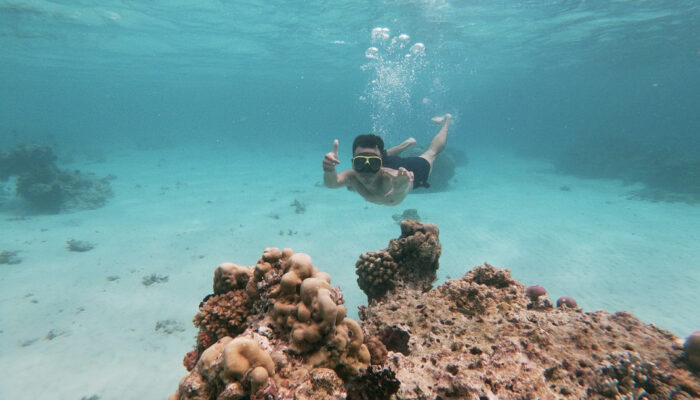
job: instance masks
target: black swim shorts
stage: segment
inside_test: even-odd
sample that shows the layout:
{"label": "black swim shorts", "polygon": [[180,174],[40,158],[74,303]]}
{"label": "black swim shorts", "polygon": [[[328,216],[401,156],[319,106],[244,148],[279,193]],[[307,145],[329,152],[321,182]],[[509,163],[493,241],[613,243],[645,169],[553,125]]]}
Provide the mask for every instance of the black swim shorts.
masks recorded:
{"label": "black swim shorts", "polygon": [[421,157],[408,157],[404,158],[396,156],[386,156],[383,160],[383,166],[388,168],[395,169],[402,167],[409,171],[413,172],[414,178],[413,187],[416,188],[423,187],[427,188],[430,186],[427,181],[430,173],[430,165],[428,161]]}

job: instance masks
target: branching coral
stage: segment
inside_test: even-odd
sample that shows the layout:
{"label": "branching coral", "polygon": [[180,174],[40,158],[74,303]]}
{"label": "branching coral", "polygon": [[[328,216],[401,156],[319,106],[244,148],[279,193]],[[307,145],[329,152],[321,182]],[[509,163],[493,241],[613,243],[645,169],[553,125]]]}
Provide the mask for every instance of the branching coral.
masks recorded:
{"label": "branching coral", "polygon": [[211,296],[200,308],[200,312],[194,316],[193,322],[196,327],[218,339],[227,336],[236,336],[245,330],[247,326],[246,322],[251,310],[247,307],[248,297],[245,290],[239,289],[222,294]]}

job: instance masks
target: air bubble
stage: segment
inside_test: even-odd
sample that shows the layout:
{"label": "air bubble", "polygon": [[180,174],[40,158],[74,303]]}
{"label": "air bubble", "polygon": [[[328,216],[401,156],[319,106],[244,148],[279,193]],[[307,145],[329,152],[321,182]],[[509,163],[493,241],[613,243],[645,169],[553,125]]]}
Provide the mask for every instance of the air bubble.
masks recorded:
{"label": "air bubble", "polygon": [[418,42],[411,46],[410,50],[409,48],[410,53],[414,55],[415,56],[423,56],[425,53],[425,45],[422,43]]}
{"label": "air bubble", "polygon": [[391,37],[389,28],[377,27],[371,30],[371,46],[365,50],[365,58],[369,60],[360,68],[373,74],[369,82],[363,100],[371,105],[373,109],[371,117],[372,121],[372,131],[381,135],[386,135],[390,132],[393,124],[398,123],[398,116],[410,113],[412,92],[417,76],[427,63],[423,56],[425,55],[425,45],[421,43],[411,43],[411,37],[404,33]]}
{"label": "air bubble", "polygon": [[383,27],[378,27],[373,29],[371,35],[372,41],[383,41],[389,38],[390,36],[390,32],[389,28]]}
{"label": "air bubble", "polygon": [[365,53],[365,57],[369,59],[376,59],[379,51],[378,48],[374,47],[369,47],[366,51]]}

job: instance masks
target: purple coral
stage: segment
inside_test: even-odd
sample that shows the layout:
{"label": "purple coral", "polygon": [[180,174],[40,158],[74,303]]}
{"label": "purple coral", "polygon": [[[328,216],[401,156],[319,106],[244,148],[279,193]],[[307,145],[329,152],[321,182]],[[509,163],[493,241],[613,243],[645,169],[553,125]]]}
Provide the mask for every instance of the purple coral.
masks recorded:
{"label": "purple coral", "polygon": [[577,302],[572,298],[567,296],[563,296],[558,299],[556,303],[557,307],[562,308],[560,307],[576,308],[577,306]]}
{"label": "purple coral", "polygon": [[693,371],[700,371],[700,330],[697,330],[687,337],[684,344],[684,349],[689,365]]}
{"label": "purple coral", "polygon": [[528,286],[526,289],[526,294],[529,299],[534,302],[537,301],[538,298],[547,294],[546,290],[541,286],[539,285],[531,285],[533,286]]}

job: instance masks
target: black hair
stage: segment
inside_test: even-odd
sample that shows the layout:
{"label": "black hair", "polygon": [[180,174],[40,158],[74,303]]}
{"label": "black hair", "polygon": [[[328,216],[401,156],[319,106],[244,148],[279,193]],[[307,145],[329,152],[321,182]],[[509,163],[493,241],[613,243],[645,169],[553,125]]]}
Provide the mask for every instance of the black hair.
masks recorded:
{"label": "black hair", "polygon": [[379,151],[383,159],[387,156],[384,146],[384,141],[380,136],[372,134],[363,134],[357,136],[354,140],[352,148],[353,154],[358,147],[372,148],[376,147]]}

